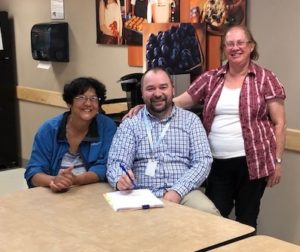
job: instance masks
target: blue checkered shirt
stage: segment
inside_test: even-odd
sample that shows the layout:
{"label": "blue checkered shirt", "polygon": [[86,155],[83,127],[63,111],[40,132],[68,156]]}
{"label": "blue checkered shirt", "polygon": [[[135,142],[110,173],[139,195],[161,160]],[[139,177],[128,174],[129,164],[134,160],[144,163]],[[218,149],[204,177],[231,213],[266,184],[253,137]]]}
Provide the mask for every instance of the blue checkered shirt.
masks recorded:
{"label": "blue checkered shirt", "polygon": [[[194,189],[198,188],[207,177],[209,173],[212,161],[212,158],[206,134],[201,122],[199,118],[193,113],[174,106],[171,114],[167,119],[160,120],[151,115],[145,107],[133,118],[125,120],[118,129],[113,139],[108,158],[107,177],[109,182],[113,188],[116,188],[116,184],[123,172],[120,168],[120,163],[124,163],[127,168],[131,168],[136,178],[136,183],[138,188],[148,188],[158,197],[163,197],[164,193],[169,190],[175,190],[182,197]],[[152,157],[151,150],[145,124],[145,114],[147,117],[151,130],[154,146],[167,122],[171,122],[169,128],[161,142],[154,152],[154,157],[158,164],[155,173],[155,177],[149,176],[145,174],[146,165]]]}

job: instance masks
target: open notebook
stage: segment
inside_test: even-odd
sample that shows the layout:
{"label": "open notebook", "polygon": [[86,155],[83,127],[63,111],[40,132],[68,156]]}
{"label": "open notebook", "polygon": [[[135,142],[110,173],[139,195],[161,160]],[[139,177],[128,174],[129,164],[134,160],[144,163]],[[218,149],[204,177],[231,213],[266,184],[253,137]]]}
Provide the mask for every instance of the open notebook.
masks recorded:
{"label": "open notebook", "polygon": [[105,193],[104,196],[105,198],[111,206],[115,211],[133,209],[145,209],[157,207],[163,207],[163,202],[153,194],[150,190],[146,189],[136,189],[138,190],[122,191],[117,191]]}

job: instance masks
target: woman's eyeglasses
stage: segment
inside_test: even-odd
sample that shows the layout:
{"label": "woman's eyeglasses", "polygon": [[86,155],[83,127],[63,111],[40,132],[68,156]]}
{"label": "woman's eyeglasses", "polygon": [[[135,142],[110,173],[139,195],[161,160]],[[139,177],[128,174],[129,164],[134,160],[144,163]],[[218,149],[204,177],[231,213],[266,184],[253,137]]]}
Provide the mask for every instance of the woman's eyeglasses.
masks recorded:
{"label": "woman's eyeglasses", "polygon": [[237,42],[231,41],[226,41],[224,44],[226,48],[231,49],[235,47],[236,46],[240,48],[243,48],[244,47],[252,41],[235,41]]}
{"label": "woman's eyeglasses", "polygon": [[84,95],[80,95],[73,98],[77,101],[77,102],[82,104],[88,101],[89,100],[90,102],[94,104],[98,104],[98,103],[101,99],[96,96],[94,96],[88,97]]}

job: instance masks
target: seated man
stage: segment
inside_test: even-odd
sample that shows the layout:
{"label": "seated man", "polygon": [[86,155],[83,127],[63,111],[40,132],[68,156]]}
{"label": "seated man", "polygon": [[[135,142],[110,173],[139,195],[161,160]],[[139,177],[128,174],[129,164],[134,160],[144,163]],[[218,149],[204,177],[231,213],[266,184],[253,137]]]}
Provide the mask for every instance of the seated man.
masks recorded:
{"label": "seated man", "polygon": [[106,181],[106,165],[108,153],[113,136],[116,130],[116,125],[111,119],[99,112],[106,97],[106,87],[102,83],[95,79],[82,77],[74,80],[70,83],[64,86],[63,98],[69,109],[69,111],[47,120],[39,129],[35,136],[30,159],[26,168],[25,178],[29,187],[34,187],[41,186],[48,187],[54,192],[64,192],[74,185],[81,185],[93,183],[100,181]]}
{"label": "seated man", "polygon": [[[146,105],[140,110],[136,116],[123,122],[118,129],[113,141],[108,157],[107,178],[112,187],[118,190],[132,190],[135,184],[137,188],[148,188],[158,197],[215,214],[220,214],[213,204],[199,189],[200,185],[208,176],[212,162],[212,158],[205,131],[199,118],[194,114],[190,112],[179,108],[173,105],[172,99],[174,95],[174,87],[171,78],[167,72],[159,68],[155,68],[147,71],[143,76],[141,80],[141,88],[143,99]],[[122,170],[126,167],[128,175]]]}

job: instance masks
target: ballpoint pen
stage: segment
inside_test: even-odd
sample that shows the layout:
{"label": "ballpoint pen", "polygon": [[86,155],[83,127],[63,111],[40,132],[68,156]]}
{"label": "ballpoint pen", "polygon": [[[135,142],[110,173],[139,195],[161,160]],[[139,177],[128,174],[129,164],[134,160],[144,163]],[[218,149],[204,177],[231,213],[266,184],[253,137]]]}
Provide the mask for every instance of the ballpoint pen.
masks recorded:
{"label": "ballpoint pen", "polygon": [[133,185],[135,190],[137,187],[137,185],[136,184],[130,176],[124,165],[121,163],[120,162],[120,167],[123,171],[124,172],[125,172],[128,177]]}

